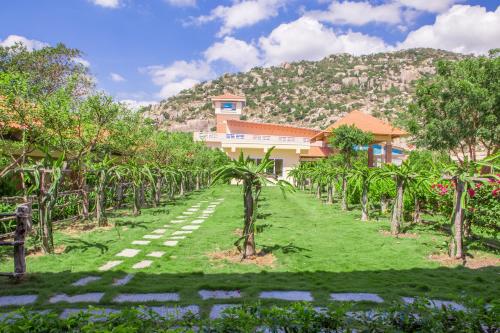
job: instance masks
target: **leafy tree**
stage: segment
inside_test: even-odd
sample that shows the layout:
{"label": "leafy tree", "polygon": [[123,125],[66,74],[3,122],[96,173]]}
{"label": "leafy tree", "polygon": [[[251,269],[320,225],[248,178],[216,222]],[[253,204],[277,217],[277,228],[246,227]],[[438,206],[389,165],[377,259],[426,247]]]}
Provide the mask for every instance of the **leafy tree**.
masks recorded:
{"label": "leafy tree", "polygon": [[361,211],[362,209],[361,221],[369,221],[369,209],[368,194],[371,182],[378,176],[377,170],[368,166],[365,160],[359,160],[353,166],[349,173],[349,181],[354,183],[355,186],[360,190],[361,194]]}
{"label": "leafy tree", "polygon": [[347,183],[348,173],[352,165],[353,160],[358,154],[356,147],[367,145],[373,141],[373,134],[364,132],[353,125],[342,125],[337,128],[332,130],[332,136],[329,143],[336,149],[338,150],[342,158],[341,162],[342,166],[341,168],[342,186],[342,210],[348,210],[347,191]]}

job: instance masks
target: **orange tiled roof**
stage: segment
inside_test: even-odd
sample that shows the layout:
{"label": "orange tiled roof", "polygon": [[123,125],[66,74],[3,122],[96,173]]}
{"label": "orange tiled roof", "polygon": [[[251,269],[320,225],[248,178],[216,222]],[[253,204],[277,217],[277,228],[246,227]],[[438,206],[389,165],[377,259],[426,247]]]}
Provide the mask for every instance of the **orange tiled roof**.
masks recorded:
{"label": "orange tiled roof", "polygon": [[326,157],[332,154],[332,149],[328,147],[325,147],[311,146],[309,150],[306,154],[301,154],[301,157]]}
{"label": "orange tiled roof", "polygon": [[247,99],[243,96],[241,96],[228,93],[224,93],[226,94],[211,97],[211,99],[212,101],[217,100],[222,100],[239,101],[244,101]]}
{"label": "orange tiled roof", "polygon": [[298,127],[286,125],[263,123],[252,122],[237,120],[233,120],[229,119],[231,120],[227,120],[227,126],[231,134],[232,133],[244,134],[265,135],[287,136],[300,137],[306,137],[311,138],[319,133],[321,131],[312,129]]}
{"label": "orange tiled roof", "polygon": [[397,137],[406,136],[407,134],[404,130],[394,127],[388,123],[381,120],[372,116],[356,110],[351,112],[331,125],[324,131],[315,136],[312,140],[317,140],[329,135],[333,129],[337,128],[343,125],[354,125],[358,128],[365,132],[369,132],[375,135],[389,135],[393,137],[393,138]]}

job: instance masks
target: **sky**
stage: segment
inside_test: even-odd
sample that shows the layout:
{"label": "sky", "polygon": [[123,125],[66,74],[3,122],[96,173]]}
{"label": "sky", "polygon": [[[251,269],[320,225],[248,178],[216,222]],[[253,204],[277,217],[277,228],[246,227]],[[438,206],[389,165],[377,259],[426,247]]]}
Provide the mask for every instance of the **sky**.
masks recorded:
{"label": "sky", "polygon": [[0,12],[0,46],[9,46],[16,42],[23,42],[30,50],[60,43],[81,50],[83,54],[79,61],[87,66],[96,78],[97,88],[111,94],[118,101],[123,101],[135,106],[158,102],[198,83],[213,79],[226,72],[246,71],[256,66],[271,66],[299,60],[317,60],[334,53],[366,54],[418,47],[429,47],[469,54],[487,54],[489,49],[500,48],[500,0],[349,0],[228,0],[224,1],[206,0],[3,0]]}

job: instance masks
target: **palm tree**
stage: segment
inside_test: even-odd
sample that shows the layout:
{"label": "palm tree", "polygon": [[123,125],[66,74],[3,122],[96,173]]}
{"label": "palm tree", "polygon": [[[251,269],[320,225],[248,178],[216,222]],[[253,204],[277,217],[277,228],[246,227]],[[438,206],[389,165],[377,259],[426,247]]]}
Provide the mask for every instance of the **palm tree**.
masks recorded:
{"label": "palm tree", "polygon": [[274,184],[280,187],[283,193],[287,190],[292,190],[293,186],[289,182],[281,180],[279,181],[272,180],[266,170],[273,166],[273,161],[269,158],[274,146],[266,154],[260,163],[257,164],[249,158],[245,158],[242,152],[237,160],[233,160],[215,170],[212,183],[220,182],[228,182],[232,180],[241,181],[243,186],[244,220],[244,228],[242,237],[234,244],[239,248],[239,242],[244,239],[242,255],[244,259],[256,255],[255,242],[255,222],[256,216],[255,212],[262,187],[268,184]]}
{"label": "palm tree", "polygon": [[362,210],[361,221],[369,221],[369,211],[368,194],[370,185],[373,180],[375,180],[378,175],[378,171],[375,169],[367,166],[364,160],[355,164],[349,173],[349,180],[360,190],[361,194],[361,206]]}

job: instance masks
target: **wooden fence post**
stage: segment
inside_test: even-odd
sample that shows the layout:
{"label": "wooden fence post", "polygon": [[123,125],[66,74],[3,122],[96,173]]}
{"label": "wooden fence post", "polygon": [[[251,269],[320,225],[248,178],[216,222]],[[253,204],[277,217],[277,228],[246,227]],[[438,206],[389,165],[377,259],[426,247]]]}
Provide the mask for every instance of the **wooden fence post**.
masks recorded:
{"label": "wooden fence post", "polygon": [[28,205],[21,205],[17,207],[16,214],[16,223],[17,221],[14,237],[14,277],[19,280],[23,278],[26,272],[25,249],[25,240],[26,234],[31,223],[31,211]]}

